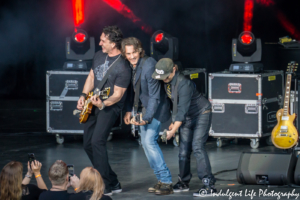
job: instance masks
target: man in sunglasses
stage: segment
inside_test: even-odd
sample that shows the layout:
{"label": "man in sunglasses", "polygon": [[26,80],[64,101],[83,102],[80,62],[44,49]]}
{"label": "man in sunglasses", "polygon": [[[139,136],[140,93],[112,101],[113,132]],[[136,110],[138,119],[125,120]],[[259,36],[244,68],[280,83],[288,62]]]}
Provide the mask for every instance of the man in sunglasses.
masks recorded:
{"label": "man in sunglasses", "polygon": [[178,183],[173,186],[173,191],[178,192],[189,191],[189,183],[192,177],[190,170],[190,157],[192,150],[196,158],[198,176],[205,185],[192,195],[198,197],[211,196],[212,194],[217,192],[214,186],[215,182],[215,178],[211,172],[211,166],[205,147],[208,136],[209,129],[211,125],[211,105],[209,101],[197,91],[195,83],[185,77],[177,71],[177,67],[171,59],[167,58],[163,58],[157,62],[154,73],[152,74],[152,78],[163,81],[165,90],[168,96],[171,100],[173,104],[172,122],[167,133],[167,138],[168,140],[174,137],[176,131],[180,128],[179,168],[179,178]]}

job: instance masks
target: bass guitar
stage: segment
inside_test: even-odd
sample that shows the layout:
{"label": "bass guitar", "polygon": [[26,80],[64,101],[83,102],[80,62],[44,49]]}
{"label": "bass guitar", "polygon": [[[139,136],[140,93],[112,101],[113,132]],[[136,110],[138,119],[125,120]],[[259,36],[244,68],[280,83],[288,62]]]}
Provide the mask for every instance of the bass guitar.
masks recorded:
{"label": "bass guitar", "polygon": [[277,148],[284,149],[289,149],[293,147],[297,144],[298,140],[298,132],[294,125],[294,121],[296,117],[295,113],[292,115],[290,115],[289,110],[289,103],[290,95],[291,83],[292,75],[297,69],[297,65],[299,65],[295,62],[291,62],[288,66],[287,72],[286,85],[284,99],[284,105],[282,109],[278,110],[276,115],[277,119],[277,124],[274,128],[272,132],[271,139],[272,137],[272,142]]}
{"label": "bass guitar", "polygon": [[101,97],[103,99],[107,99],[110,93],[110,87],[108,87],[101,91],[97,88],[96,88],[94,92],[92,91],[88,94],[84,103],[84,107],[82,111],[77,109],[73,111],[73,115],[75,115],[79,114],[79,122],[81,123],[85,123],[87,121],[89,114],[91,114],[92,109],[93,105],[90,99],[91,99],[92,96]]}

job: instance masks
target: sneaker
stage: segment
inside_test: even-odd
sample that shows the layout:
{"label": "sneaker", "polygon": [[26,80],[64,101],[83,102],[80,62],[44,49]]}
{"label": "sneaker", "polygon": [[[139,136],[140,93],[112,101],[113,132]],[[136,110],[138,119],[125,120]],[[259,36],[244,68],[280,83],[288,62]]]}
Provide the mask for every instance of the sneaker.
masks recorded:
{"label": "sneaker", "polygon": [[182,181],[178,181],[173,187],[173,191],[176,192],[184,192],[189,191],[189,184]]}
{"label": "sneaker", "polygon": [[159,190],[162,184],[160,180],[159,182],[152,187],[151,186],[148,190],[149,193],[153,193],[157,190]]}
{"label": "sneaker", "polygon": [[167,195],[175,193],[173,191],[173,189],[172,184],[170,184],[162,183],[159,189],[155,191],[155,194],[158,195]]}
{"label": "sneaker", "polygon": [[110,189],[105,189],[104,191],[104,195],[108,196],[112,196],[112,190]]}
{"label": "sneaker", "polygon": [[207,178],[203,178],[202,181],[204,185],[203,187],[196,192],[194,193],[193,194],[194,197],[206,197],[213,196],[214,193],[217,193],[217,191],[215,187],[213,182],[211,182],[211,179]]}
{"label": "sneaker", "polygon": [[121,193],[122,191],[121,185],[119,181],[118,184],[114,185],[116,186],[111,187],[112,194],[113,193]]}

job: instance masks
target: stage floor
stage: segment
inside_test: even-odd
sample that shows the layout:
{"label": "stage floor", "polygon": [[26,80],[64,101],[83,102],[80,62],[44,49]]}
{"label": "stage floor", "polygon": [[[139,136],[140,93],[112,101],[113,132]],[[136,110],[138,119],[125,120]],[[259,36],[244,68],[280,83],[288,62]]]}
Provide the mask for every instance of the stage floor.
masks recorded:
{"label": "stage floor", "polygon": [[[201,182],[197,176],[194,156],[192,156],[191,166],[193,177],[190,183],[190,192],[178,193],[167,196],[157,196],[147,192],[147,188],[156,183],[156,179],[149,165],[142,148],[137,141],[132,139],[126,134],[118,133],[118,137],[114,137],[112,141],[108,142],[107,146],[110,162],[113,169],[117,174],[123,188],[123,193],[112,195],[112,199],[193,199],[192,193],[202,186]],[[74,164],[75,168],[75,174],[78,175],[83,168],[92,165],[83,149],[82,142],[82,138],[77,136],[76,138],[71,136],[65,137],[65,143],[61,145],[57,144],[53,135],[43,133],[39,133],[28,134],[16,134],[0,136],[0,147],[1,155],[0,164],[1,170],[5,164],[12,160],[16,160],[25,164],[27,160],[27,153],[35,153],[36,157],[43,165],[41,173],[49,189],[51,185],[47,175],[48,169],[55,160],[62,160],[69,164]],[[273,151],[274,147],[263,145],[257,150],[250,149],[249,140],[244,140],[237,144],[228,143],[221,148],[217,148],[215,141],[209,141],[206,146],[213,170],[213,173],[224,170],[228,170],[237,168],[240,155],[242,151]],[[242,192],[242,197],[233,197],[232,199],[251,199],[251,193],[256,192],[252,199],[278,199],[274,196],[267,196],[263,194],[259,195],[259,192],[292,192],[294,188],[269,188],[266,186],[260,186],[240,185],[236,180],[236,171],[218,174],[216,178],[229,180],[227,181],[217,181],[216,186],[218,191],[222,190],[223,197],[218,197],[218,199],[231,199],[226,194],[227,190],[238,193]],[[167,164],[172,174],[173,183],[177,183],[178,165],[178,147],[168,144],[160,143]],[[299,187],[294,192],[300,193]],[[280,199],[288,199],[282,195]],[[296,199],[294,196],[289,199]],[[32,183],[36,183],[33,178]]]}
{"label": "stage floor", "polygon": [[[75,168],[75,174],[79,176],[81,170],[91,164],[83,148],[81,136],[66,136],[64,144],[58,146],[54,135],[45,132],[46,126],[46,120],[45,101],[0,101],[0,109],[2,113],[0,117],[0,169],[11,160],[21,161],[25,166],[27,159],[27,153],[35,153],[36,157],[43,165],[41,173],[49,189],[51,184],[48,178],[48,170],[52,163],[58,160],[62,160],[68,164],[74,164]],[[166,196],[158,196],[147,192],[148,187],[153,185],[157,182],[155,176],[149,165],[142,148],[130,135],[128,127],[123,129],[115,133],[113,139],[107,143],[107,147],[111,166],[118,176],[119,180],[122,184],[123,192],[112,196],[113,199],[163,199],[167,200],[176,199],[197,199],[192,196],[193,192],[197,191],[203,185],[197,176],[195,159],[192,154],[191,160],[191,169],[193,177],[190,183],[190,191]],[[278,192],[289,193],[300,193],[300,188],[294,188],[270,187],[259,185],[240,185],[236,180],[236,171],[232,171],[217,175],[216,178],[221,179],[225,179],[228,181],[216,181],[216,189],[224,196],[220,197],[207,197],[206,199],[279,199],[274,193]],[[268,146],[262,141],[259,149],[251,149],[249,144],[251,140],[240,140],[238,144],[228,143],[221,148],[217,148],[216,141],[210,139],[206,146],[211,163],[213,172],[214,173],[224,170],[236,169],[238,165],[240,154],[244,151],[251,151],[255,152],[262,151],[275,151],[274,146]],[[160,143],[167,165],[171,171],[173,184],[177,183],[178,165],[178,148],[171,143]],[[230,198],[228,193],[235,195],[243,195]],[[280,199],[289,199],[281,194]],[[290,199],[296,199],[296,196],[290,196]],[[36,183],[33,178],[32,183]],[[24,169],[24,174],[26,173],[26,169]]]}

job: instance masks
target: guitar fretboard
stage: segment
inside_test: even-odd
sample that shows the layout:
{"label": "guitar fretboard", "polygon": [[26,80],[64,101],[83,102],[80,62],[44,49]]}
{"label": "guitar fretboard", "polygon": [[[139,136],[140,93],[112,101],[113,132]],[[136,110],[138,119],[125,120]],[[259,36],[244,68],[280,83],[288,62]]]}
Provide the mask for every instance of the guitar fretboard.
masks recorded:
{"label": "guitar fretboard", "polygon": [[289,110],[289,102],[290,94],[291,78],[291,74],[288,74],[287,76],[286,87],[285,94],[284,103],[284,107],[283,107],[284,109],[283,116],[288,116]]}

